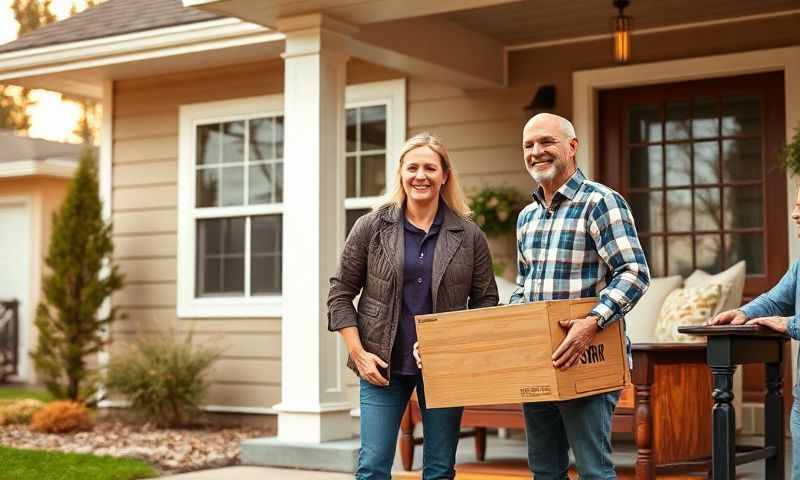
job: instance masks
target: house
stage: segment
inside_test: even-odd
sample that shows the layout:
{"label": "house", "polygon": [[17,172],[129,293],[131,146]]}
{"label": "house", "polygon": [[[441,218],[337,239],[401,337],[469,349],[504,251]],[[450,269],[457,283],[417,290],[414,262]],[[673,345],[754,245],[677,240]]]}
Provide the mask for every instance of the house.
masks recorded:
{"label": "house", "polygon": [[0,301],[17,300],[16,329],[12,328],[12,319],[9,311],[5,321],[0,320],[0,356],[9,362],[8,371],[13,373],[10,379],[26,382],[35,381],[35,373],[27,353],[35,347],[37,335],[33,325],[36,308],[40,300],[42,275],[45,270],[44,259],[47,253],[52,229],[52,215],[60,206],[66,195],[69,181],[76,169],[84,145],[62,143],[19,136],[9,131],[0,131],[0,270],[3,274],[0,280]]}
{"label": "house", "polygon": [[[654,276],[687,275],[696,267],[715,272],[746,259],[745,297],[751,298],[775,284],[800,249],[787,217],[796,185],[776,164],[776,153],[800,121],[800,8],[793,0],[726,0],[634,2],[624,13],[633,19],[628,63],[614,62],[612,24],[618,13],[611,1],[455,0],[440,1],[334,0],[108,0],[73,17],[42,28],[0,48],[0,81],[86,96],[102,101],[101,184],[109,219],[113,221],[117,259],[127,275],[128,287],[112,299],[130,315],[114,326],[113,337],[121,344],[140,333],[192,326],[200,340],[220,335],[229,347],[214,374],[207,410],[276,416],[281,441],[323,442],[353,435],[358,383],[345,368],[342,344],[326,330],[326,286],[349,226],[375,203],[393,176],[399,145],[411,134],[430,129],[445,137],[466,186],[506,184],[527,192],[532,186],[521,164],[520,133],[531,109],[546,108],[573,120],[580,140],[578,160],[583,172],[618,189],[631,203]],[[746,369],[744,399],[748,408],[757,409],[763,387],[759,371]],[[541,88],[553,102],[530,101]]]}

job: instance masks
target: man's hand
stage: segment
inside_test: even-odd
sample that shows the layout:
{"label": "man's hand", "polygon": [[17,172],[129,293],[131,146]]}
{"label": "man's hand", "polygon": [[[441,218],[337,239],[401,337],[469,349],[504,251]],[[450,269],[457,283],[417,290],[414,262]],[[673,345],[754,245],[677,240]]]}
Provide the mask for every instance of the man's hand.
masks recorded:
{"label": "man's hand", "polygon": [[357,352],[351,353],[351,357],[352,357],[362,378],[363,378],[372,384],[380,386],[387,386],[389,383],[387,379],[383,377],[377,367],[388,368],[388,364],[379,357],[362,349]]}
{"label": "man's hand", "polygon": [[770,329],[780,333],[786,334],[788,329],[787,328],[788,323],[786,318],[775,316],[770,317],[764,317],[754,318],[746,322],[746,324],[751,325],[759,325]]}
{"label": "man's hand", "polygon": [[591,315],[584,318],[569,320],[563,320],[559,322],[562,328],[568,329],[566,337],[552,355],[553,365],[563,371],[577,363],[581,356],[586,350],[591,343],[593,338],[599,329],[596,316]]}
{"label": "man's hand", "polygon": [[415,342],[413,346],[413,356],[416,362],[417,367],[422,370],[422,365],[420,353],[418,348],[419,342]]}
{"label": "man's hand", "polygon": [[741,310],[737,309],[722,312],[717,315],[711,320],[707,321],[707,325],[741,325],[746,323],[747,319],[745,315]]}

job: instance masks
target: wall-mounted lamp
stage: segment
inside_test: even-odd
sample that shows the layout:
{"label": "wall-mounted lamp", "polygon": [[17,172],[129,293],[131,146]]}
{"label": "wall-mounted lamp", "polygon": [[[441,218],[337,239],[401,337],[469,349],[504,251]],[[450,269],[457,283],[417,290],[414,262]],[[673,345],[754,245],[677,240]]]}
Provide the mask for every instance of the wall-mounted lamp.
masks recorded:
{"label": "wall-mounted lamp", "polygon": [[524,109],[532,115],[543,112],[549,112],[553,110],[555,105],[555,101],[556,91],[554,85],[545,85],[538,88],[532,100]]}
{"label": "wall-mounted lamp", "polygon": [[627,63],[630,57],[630,31],[631,17],[624,15],[624,9],[630,4],[629,0],[614,0],[613,5],[618,9],[619,13],[615,20],[614,41],[614,60],[618,63],[622,64]]}

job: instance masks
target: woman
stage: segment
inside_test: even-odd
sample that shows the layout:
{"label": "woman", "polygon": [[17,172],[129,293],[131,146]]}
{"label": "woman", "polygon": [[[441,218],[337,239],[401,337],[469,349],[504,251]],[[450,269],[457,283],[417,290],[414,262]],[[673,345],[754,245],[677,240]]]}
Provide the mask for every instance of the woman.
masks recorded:
{"label": "woman", "polygon": [[[497,305],[498,297],[487,241],[479,228],[467,218],[469,211],[445,147],[439,138],[424,132],[408,140],[402,150],[393,189],[386,203],[374,211],[358,219],[346,241],[337,274],[330,279],[328,329],[341,333],[349,352],[348,366],[360,377],[360,413],[361,446],[356,479],[389,479],[400,421],[412,392],[416,387],[424,425],[423,480],[453,478],[455,458],[462,408],[426,409],[423,377],[412,354],[416,338],[414,315]],[[353,300],[360,293],[358,307],[354,309]]]}
{"label": "woman", "polygon": [[[738,309],[730,310],[720,313],[709,322],[711,325],[742,324],[753,324],[768,328],[787,335],[796,340],[800,340],[800,327],[797,316],[800,305],[800,260],[796,260],[777,285],[770,290]],[[800,480],[800,384],[794,390],[794,399],[790,419],[790,427],[792,438],[792,480]],[[791,217],[797,226],[800,237],[800,189],[798,189],[795,205]]]}

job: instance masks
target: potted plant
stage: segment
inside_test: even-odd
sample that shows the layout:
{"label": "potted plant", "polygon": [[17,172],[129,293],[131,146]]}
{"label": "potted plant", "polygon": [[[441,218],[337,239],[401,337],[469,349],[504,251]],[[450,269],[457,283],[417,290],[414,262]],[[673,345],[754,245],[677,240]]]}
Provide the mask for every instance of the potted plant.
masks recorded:
{"label": "potted plant", "polygon": [[524,197],[518,191],[508,187],[494,187],[486,186],[470,195],[469,203],[473,219],[486,235],[488,239],[493,258],[495,274],[511,278],[515,275],[514,269],[516,258],[516,224],[519,213],[525,205]]}

